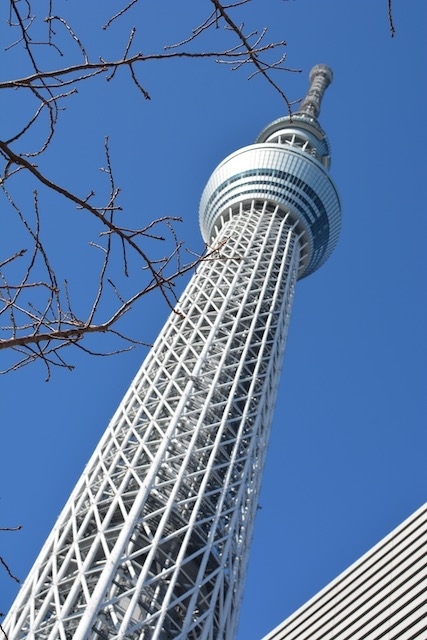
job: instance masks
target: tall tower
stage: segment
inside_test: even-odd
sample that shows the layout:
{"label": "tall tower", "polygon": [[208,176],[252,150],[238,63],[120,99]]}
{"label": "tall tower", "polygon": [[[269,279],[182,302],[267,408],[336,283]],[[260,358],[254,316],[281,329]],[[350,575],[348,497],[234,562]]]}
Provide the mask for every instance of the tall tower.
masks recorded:
{"label": "tall tower", "polygon": [[296,280],[312,273],[327,259],[336,244],[340,227],[340,204],[328,171],[330,160],[329,142],[317,121],[322,94],[332,79],[332,71],[320,64],[311,71],[310,88],[298,112],[267,125],[254,144],[238,150],[223,161],[210,177],[201,199],[200,222],[204,241],[217,249],[216,255],[202,262],[131,385],[58,520],[4,624],[9,640],[170,640],[232,640],[235,633],[269,432],[290,316]]}

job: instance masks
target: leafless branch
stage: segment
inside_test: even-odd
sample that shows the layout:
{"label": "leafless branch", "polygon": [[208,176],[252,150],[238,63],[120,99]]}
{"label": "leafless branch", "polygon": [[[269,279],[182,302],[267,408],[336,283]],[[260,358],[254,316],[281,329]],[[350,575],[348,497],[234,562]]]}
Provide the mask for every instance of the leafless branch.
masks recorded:
{"label": "leafless branch", "polygon": [[[3,626],[0,623],[0,631],[2,632],[3,636],[6,639],[4,640],[8,640],[8,636],[4,630]],[[0,613],[0,617],[3,617],[4,615],[4,613]]]}
{"label": "leafless branch", "polygon": [[[9,565],[1,555],[0,557],[0,565],[5,569],[7,574],[11,579],[19,584],[21,580],[16,576],[15,576],[11,569]],[[16,532],[22,530],[22,525],[18,525],[14,527],[0,527],[0,531],[5,532]],[[7,637],[4,631],[2,626],[0,624],[0,631]],[[2,613],[0,613],[0,617],[3,617],[5,615]]]}
{"label": "leafless branch", "polygon": [[[249,77],[260,76],[282,97],[289,111],[291,103],[273,78],[275,71],[300,71],[285,67],[284,41],[268,42],[266,29],[248,30],[230,16],[251,0],[238,0],[227,5],[217,0],[206,0],[207,17],[188,37],[159,51],[144,53],[137,51],[137,29],[132,27],[123,46],[122,58],[115,59],[101,53],[96,58],[69,19],[53,11],[54,0],[47,1],[47,17],[39,18],[35,13],[36,5],[29,0],[9,0],[8,25],[14,35],[4,51],[12,53],[18,49],[26,62],[21,73],[0,83],[0,89],[21,96],[23,103],[34,109],[24,121],[16,120],[16,126],[0,143],[0,153],[3,163],[0,180],[3,196],[23,232],[23,241],[0,258],[0,350],[13,355],[6,362],[3,372],[16,370],[34,361],[43,362],[48,380],[54,367],[73,369],[67,355],[70,346],[96,356],[121,352],[144,342],[121,329],[124,318],[140,299],[156,290],[172,310],[176,302],[175,279],[193,269],[203,259],[209,259],[217,249],[208,250],[205,256],[187,253],[188,260],[183,258],[183,245],[175,228],[181,218],[161,212],[156,218],[137,228],[123,222],[120,187],[116,183],[107,137],[104,144],[105,164],[101,172],[107,179],[104,196],[98,197],[93,187],[85,197],[49,176],[43,166],[42,157],[54,142],[62,110],[76,96],[80,85],[94,80],[102,74],[111,83],[121,69],[128,69],[131,81],[146,100],[150,96],[141,79],[142,65],[171,60],[209,60],[228,65],[234,70],[249,67]],[[79,216],[77,224],[84,226],[86,221],[97,226],[97,237],[87,237],[85,246],[94,251],[96,269],[87,276],[84,288],[93,291],[91,298],[83,305],[70,278],[59,274],[51,248],[46,240],[46,226],[58,225],[64,203],[71,206]],[[125,0],[117,12],[104,22],[102,29],[110,29],[138,4],[138,0]],[[205,35],[220,33],[228,39],[227,47],[204,46]],[[114,338],[113,348],[98,349],[88,337],[102,334]],[[45,212],[45,194],[60,204],[54,218]],[[22,185],[32,185],[32,206],[21,204]],[[159,243],[167,247],[162,254],[152,248]]]}
{"label": "leafless branch", "polygon": [[132,6],[136,4],[139,0],[130,0],[130,2],[118,12],[111,17],[103,26],[102,28],[105,30],[117,19],[124,15]]}
{"label": "leafless branch", "polygon": [[9,577],[19,584],[20,582],[19,578],[16,577],[12,572],[8,564],[4,559],[4,558],[0,556],[0,564],[3,566],[7,573]]}
{"label": "leafless branch", "polygon": [[[242,28],[238,26],[231,18],[227,10],[233,5],[225,7],[217,0],[210,0],[215,7],[217,14],[221,16],[232,31],[237,35],[241,42],[244,49],[246,50],[247,56],[243,61],[239,61],[238,66],[234,67],[237,69],[243,64],[251,64],[255,67],[256,72],[251,74],[250,78],[258,73],[262,75],[265,79],[281,96],[285,101],[289,114],[291,113],[291,104],[286,95],[283,91],[272,78],[269,72],[272,68],[276,69],[280,68],[287,71],[301,71],[280,67],[281,63],[285,58],[285,53],[281,56],[280,61],[273,64],[268,64],[262,61],[259,56],[259,45],[267,30],[264,30],[259,38],[255,42],[253,47],[248,39],[244,34]],[[268,48],[275,48],[285,46],[287,42],[284,41],[268,45]]]}
{"label": "leafless branch", "polygon": [[394,37],[395,33],[395,29],[393,20],[392,1],[393,0],[388,0],[388,17],[390,33],[391,37]]}

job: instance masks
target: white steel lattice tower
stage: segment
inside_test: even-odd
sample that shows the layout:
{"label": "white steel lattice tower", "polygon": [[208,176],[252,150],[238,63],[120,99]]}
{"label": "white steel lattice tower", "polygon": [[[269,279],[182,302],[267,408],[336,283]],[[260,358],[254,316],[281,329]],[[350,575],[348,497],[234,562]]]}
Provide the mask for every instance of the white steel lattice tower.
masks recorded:
{"label": "white steel lattice tower", "polygon": [[336,243],[341,223],[338,196],[327,171],[330,160],[329,142],[316,120],[323,92],[333,78],[329,68],[320,64],[311,71],[311,87],[297,114],[275,121],[264,129],[255,144],[239,150],[224,160],[212,175],[201,198],[200,219],[203,237],[208,244],[219,247],[217,258],[203,261],[178,303],[179,314],[173,312],[124,398],[56,524],[4,624],[9,640],[114,640],[232,640],[235,631],[268,438],[296,280],[313,272],[328,258]]}

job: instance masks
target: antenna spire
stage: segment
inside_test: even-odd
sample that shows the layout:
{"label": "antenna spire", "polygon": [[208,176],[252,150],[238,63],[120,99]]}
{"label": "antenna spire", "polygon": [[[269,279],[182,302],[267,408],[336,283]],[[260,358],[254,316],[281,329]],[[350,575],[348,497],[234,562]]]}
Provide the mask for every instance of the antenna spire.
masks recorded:
{"label": "antenna spire", "polygon": [[298,110],[297,113],[302,114],[306,114],[317,118],[320,112],[321,100],[326,89],[332,81],[333,77],[333,73],[331,68],[324,64],[318,64],[312,68],[309,78],[310,80],[310,86],[306,96],[302,101]]}

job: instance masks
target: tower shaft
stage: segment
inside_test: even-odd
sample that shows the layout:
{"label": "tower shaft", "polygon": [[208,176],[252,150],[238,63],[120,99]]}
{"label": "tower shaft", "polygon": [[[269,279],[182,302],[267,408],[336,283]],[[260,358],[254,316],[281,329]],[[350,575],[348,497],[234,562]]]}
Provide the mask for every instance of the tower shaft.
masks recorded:
{"label": "tower shaft", "polygon": [[17,602],[9,623],[9,638],[95,640],[105,638],[148,639],[231,639],[234,634],[267,442],[299,261],[299,238],[278,206],[259,200],[242,204],[217,237],[218,257],[202,262],[131,386],[58,521]]}

